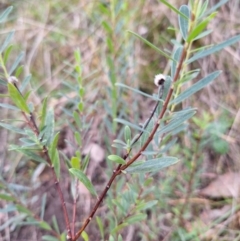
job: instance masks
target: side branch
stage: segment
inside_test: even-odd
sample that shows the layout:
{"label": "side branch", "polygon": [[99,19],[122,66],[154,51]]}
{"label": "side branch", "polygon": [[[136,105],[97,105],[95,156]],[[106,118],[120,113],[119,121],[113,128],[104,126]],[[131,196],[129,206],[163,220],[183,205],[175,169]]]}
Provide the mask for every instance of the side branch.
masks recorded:
{"label": "side branch", "polygon": [[[91,212],[88,217],[84,222],[82,226],[73,238],[72,241],[76,241],[80,236],[90,222],[100,205],[102,201],[106,195],[114,180],[117,176],[121,174],[123,170],[124,170],[134,162],[137,160],[137,159],[141,154],[147,147],[152,140],[160,124],[160,122],[164,115],[166,111],[171,98],[173,93],[173,85],[172,85],[169,91],[165,101],[162,109],[159,115],[157,122],[152,130],[150,135],[145,143],[140,149],[137,154],[124,165],[118,165],[117,169],[113,171],[113,173],[108,182],[106,186],[100,196],[100,197],[94,206]],[[180,60],[174,77],[173,82],[174,83],[178,80],[183,63],[187,53],[186,48],[184,48],[182,52]],[[129,154],[128,152],[124,157],[123,159],[125,160],[128,158]]]}
{"label": "side branch", "polygon": [[[72,236],[68,214],[66,207],[66,204],[64,200],[63,193],[58,180],[51,161],[47,147],[44,145],[42,148],[43,156],[44,154],[45,159],[50,167],[54,181],[56,187],[61,203],[64,215],[65,222],[67,230],[67,239],[71,241],[72,240]],[[31,129],[32,129],[36,136],[40,135],[39,134],[39,130],[32,112],[29,117],[25,114],[27,113],[22,112],[23,115],[27,123]],[[14,85],[20,94],[22,95],[16,83],[14,83]]]}

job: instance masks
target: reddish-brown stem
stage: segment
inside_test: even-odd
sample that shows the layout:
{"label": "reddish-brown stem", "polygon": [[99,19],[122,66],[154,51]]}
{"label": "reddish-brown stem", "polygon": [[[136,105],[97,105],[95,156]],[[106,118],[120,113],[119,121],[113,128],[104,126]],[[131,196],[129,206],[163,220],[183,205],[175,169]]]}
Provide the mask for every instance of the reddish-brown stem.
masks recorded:
{"label": "reddish-brown stem", "polygon": [[[72,241],[76,241],[80,236],[90,222],[101,203],[108,191],[111,186],[111,185],[116,177],[121,174],[121,172],[131,165],[141,154],[147,147],[152,140],[160,124],[160,122],[164,115],[167,109],[169,103],[172,96],[173,90],[173,85],[172,85],[169,91],[165,101],[162,109],[159,115],[158,120],[150,134],[150,135],[145,143],[135,156],[128,161],[127,164],[123,165],[119,165],[116,170],[114,170],[112,175],[109,180],[106,186],[92,210],[88,217],[84,222],[82,226],[76,234],[72,240]],[[182,52],[176,72],[173,81],[173,83],[175,83],[179,77],[182,66],[187,53],[186,50],[188,48],[184,48]],[[128,156],[128,153],[124,158],[125,160]]]}
{"label": "reddish-brown stem", "polygon": [[[60,198],[61,203],[64,215],[65,222],[67,230],[67,239],[71,241],[72,240],[72,236],[68,214],[66,207],[66,204],[64,200],[63,193],[60,186],[55,172],[53,167],[52,162],[49,155],[47,147],[45,145],[42,147],[42,151],[44,155],[45,159],[50,167],[51,171],[54,181],[58,194]],[[39,134],[39,130],[36,124],[33,114],[31,112],[29,119],[26,114],[27,113],[22,112],[23,115],[27,123],[34,132],[37,137]],[[18,91],[20,90],[17,87]]]}
{"label": "reddish-brown stem", "polygon": [[106,186],[104,190],[100,196],[94,207],[92,211],[89,215],[89,216],[85,221],[81,228],[74,237],[72,241],[76,241],[80,236],[81,234],[87,226],[91,220],[95,213],[99,207],[106,194],[108,191],[117,175],[119,175],[118,171],[120,170],[121,166],[122,165],[119,165],[116,170],[114,170],[112,175]]}

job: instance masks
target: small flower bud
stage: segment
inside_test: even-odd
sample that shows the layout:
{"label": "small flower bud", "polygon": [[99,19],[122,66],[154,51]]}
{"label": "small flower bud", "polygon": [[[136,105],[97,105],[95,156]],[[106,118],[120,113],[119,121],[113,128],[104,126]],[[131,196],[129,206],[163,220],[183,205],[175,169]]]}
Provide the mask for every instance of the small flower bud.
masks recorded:
{"label": "small flower bud", "polygon": [[164,82],[166,78],[166,76],[162,74],[159,74],[155,76],[154,81],[155,85],[158,86],[162,85]]}
{"label": "small flower bud", "polygon": [[13,84],[17,84],[18,83],[18,79],[14,76],[10,76],[8,79],[8,82]]}

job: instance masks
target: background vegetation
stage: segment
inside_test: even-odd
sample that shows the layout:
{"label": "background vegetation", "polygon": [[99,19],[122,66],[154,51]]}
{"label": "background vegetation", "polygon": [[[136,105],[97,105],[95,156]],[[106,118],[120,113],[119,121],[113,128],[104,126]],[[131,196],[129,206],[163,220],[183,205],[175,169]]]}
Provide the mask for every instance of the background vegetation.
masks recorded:
{"label": "background vegetation", "polygon": [[[113,118],[119,117],[127,119],[134,123],[139,123],[144,121],[154,106],[154,101],[116,87],[114,83],[121,82],[150,94],[158,92],[153,82],[154,76],[159,73],[169,74],[170,64],[165,58],[126,31],[134,31],[161,49],[172,49],[171,39],[181,39],[180,32],[173,30],[178,27],[177,15],[160,2],[151,0],[125,1],[79,1],[75,0],[67,1],[56,0],[48,1],[4,1],[0,3],[1,12],[11,5],[14,7],[9,19],[1,28],[1,35],[8,33],[14,28],[16,32],[13,43],[13,48],[8,62],[12,63],[21,51],[25,53],[22,61],[23,69],[19,79],[31,74],[31,99],[36,111],[40,111],[44,99],[49,96],[48,108],[54,110],[56,131],[60,131],[58,146],[61,152],[60,159],[82,156],[84,158],[91,151],[87,174],[99,194],[111,174],[113,164],[105,157],[117,151],[112,145],[113,140],[124,135]],[[140,240],[240,240],[239,223],[239,191],[240,186],[239,169],[239,127],[240,123],[239,100],[239,43],[226,48],[222,51],[193,63],[191,68],[201,68],[201,78],[218,69],[222,70],[221,76],[212,84],[186,101],[183,105],[197,107],[198,111],[188,124],[187,131],[178,133],[178,141],[169,149],[169,155],[178,157],[181,161],[177,164],[155,175],[143,176],[121,176],[114,184],[109,194],[98,211],[96,216],[86,230],[90,240],[122,240]],[[16,136],[0,127],[0,174],[6,182],[12,185],[17,196],[31,211],[44,209],[44,218],[54,231],[61,234],[65,230],[65,226],[58,195],[55,190],[50,170],[43,165],[30,160],[21,153],[8,150],[10,144],[16,144]],[[44,240],[53,240],[46,227],[30,226],[26,217],[6,201],[0,201],[0,240],[41,240],[44,234]],[[196,47],[218,43],[239,33],[240,25],[238,18],[240,6],[238,0],[231,0],[220,8],[216,17],[206,27],[213,30],[211,34],[195,42]],[[78,195],[76,221],[80,224],[88,214],[95,200],[83,186],[75,187],[75,183],[69,177],[63,164],[60,183],[64,191],[67,208],[71,208]],[[80,77],[85,92],[83,106],[84,126],[79,126],[80,140],[76,151],[73,123],[68,114],[74,109],[74,99],[78,94],[75,89]],[[0,119],[21,119],[7,109],[1,109]],[[77,48],[81,53],[82,70],[80,74],[74,67],[77,60]],[[188,1],[171,1],[170,2],[177,8]],[[0,84],[0,93],[4,94],[7,90]],[[209,9],[219,1],[209,1]],[[121,203],[123,195],[130,205]],[[8,103],[7,98],[1,98],[1,103]],[[22,128],[21,122],[15,122]],[[120,225],[126,222],[131,225]]]}

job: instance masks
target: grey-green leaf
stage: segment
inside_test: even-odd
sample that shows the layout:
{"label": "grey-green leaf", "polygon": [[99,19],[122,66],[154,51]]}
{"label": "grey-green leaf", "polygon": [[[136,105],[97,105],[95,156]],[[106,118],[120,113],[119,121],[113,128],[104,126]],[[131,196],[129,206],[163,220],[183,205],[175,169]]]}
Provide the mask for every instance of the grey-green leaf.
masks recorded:
{"label": "grey-green leaf", "polygon": [[162,101],[162,100],[158,98],[154,95],[150,95],[137,89],[131,87],[127,85],[121,83],[117,83],[114,85],[128,89],[138,94],[140,94],[146,97],[150,98],[154,100],[157,100]]}
{"label": "grey-green leaf", "polygon": [[131,140],[131,130],[129,126],[125,126],[124,131],[124,137],[126,143],[128,140]]}
{"label": "grey-green leaf", "polygon": [[116,118],[113,120],[124,125],[127,125],[137,130],[141,131],[145,131],[145,130],[141,128],[141,127],[130,122],[120,118]]}
{"label": "grey-green leaf", "polygon": [[152,48],[164,56],[168,59],[170,59],[174,61],[174,59],[172,59],[172,57],[167,54],[163,51],[158,48],[147,40],[142,37],[134,32],[130,31],[127,32],[129,32],[140,39],[141,40],[148,45],[148,46]]}
{"label": "grey-green leaf", "polygon": [[188,34],[188,29],[189,21],[190,13],[189,9],[187,5],[182,5],[179,10],[182,13],[189,18],[187,18],[187,19],[181,15],[179,15],[179,23],[180,29],[182,36],[186,41]]}
{"label": "grey-green leaf", "polygon": [[29,150],[23,149],[14,149],[17,151],[24,154],[25,155],[38,162],[47,164],[47,162],[42,158],[33,152]]}
{"label": "grey-green leaf", "polygon": [[20,111],[20,109],[15,106],[9,104],[1,103],[0,102],[0,107],[13,110]]}
{"label": "grey-green leaf", "polygon": [[10,77],[12,75],[14,71],[17,67],[23,58],[24,56],[24,52],[21,52],[17,57],[12,66],[9,72]]}
{"label": "grey-green leaf", "polygon": [[176,163],[179,161],[177,158],[173,157],[160,157],[162,158],[152,159],[147,161],[141,164],[134,167],[130,167],[125,170],[129,173],[139,173],[154,172],[158,171]]}
{"label": "grey-green leaf", "polygon": [[172,61],[171,66],[171,76],[173,79],[175,75],[178,62],[180,59],[181,54],[183,49],[183,47],[178,47],[177,49],[176,47],[175,53],[174,51],[173,57],[175,60],[175,62]]}
{"label": "grey-green leaf", "polygon": [[7,36],[5,40],[0,49],[0,53],[2,53],[8,46],[15,32],[13,29]]}
{"label": "grey-green leaf", "polygon": [[19,88],[22,93],[24,91],[26,87],[29,83],[31,79],[32,75],[31,74],[27,76],[26,76],[22,82]]}
{"label": "grey-green leaf", "polygon": [[227,3],[229,0],[222,0],[217,3],[218,4],[213,5],[213,7],[206,12],[205,12],[204,16],[207,15],[211,14],[213,12],[223,5]]}
{"label": "grey-green leaf", "polygon": [[26,132],[22,129],[16,127],[12,125],[3,123],[0,122],[0,126],[6,129],[17,133],[22,134],[24,135],[25,133]]}
{"label": "grey-green leaf", "polygon": [[3,23],[6,19],[12,10],[13,8],[14,7],[10,6],[0,15],[0,23]]}
{"label": "grey-green leaf", "polygon": [[189,88],[183,92],[176,98],[171,101],[171,104],[177,104],[181,102],[195,93],[203,88],[220,75],[221,71],[216,71],[210,74],[206,77],[200,80]]}
{"label": "grey-green leaf", "polygon": [[90,193],[96,196],[97,194],[91,182],[88,178],[81,170],[73,168],[69,169],[69,170],[74,176],[78,178],[80,182],[84,184],[86,188],[90,191]]}
{"label": "grey-green leaf", "polygon": [[178,115],[171,120],[167,125],[161,128],[158,132],[158,134],[161,134],[169,132],[173,130],[179,126],[185,121],[192,117],[196,112],[195,110],[190,110],[190,111],[183,115]]}
{"label": "grey-green leaf", "polygon": [[47,140],[48,145],[50,143],[51,143],[54,133],[54,124],[55,126],[54,117],[54,113],[53,109],[51,109],[47,111],[46,116],[45,122],[46,128],[44,132],[44,136]]}
{"label": "grey-green leaf", "polygon": [[159,1],[163,3],[175,12],[179,14],[181,16],[186,19],[188,19],[188,17],[186,16],[172,5],[168,2],[170,1],[163,0],[161,0]]}
{"label": "grey-green leaf", "polygon": [[214,46],[209,49],[199,52],[192,57],[187,61],[187,64],[189,64],[196,60],[200,59],[214,53],[219,51],[226,47],[238,42],[240,39],[240,35],[237,35],[221,43]]}

